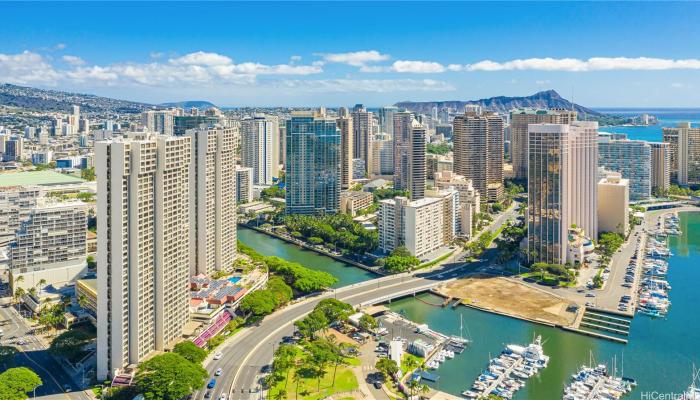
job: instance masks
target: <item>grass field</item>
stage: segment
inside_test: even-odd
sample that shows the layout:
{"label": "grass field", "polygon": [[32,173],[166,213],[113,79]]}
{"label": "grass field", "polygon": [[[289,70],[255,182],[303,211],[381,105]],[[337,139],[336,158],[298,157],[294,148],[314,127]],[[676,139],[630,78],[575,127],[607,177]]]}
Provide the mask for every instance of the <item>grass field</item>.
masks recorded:
{"label": "grass field", "polygon": [[286,385],[286,390],[284,381],[277,384],[270,392],[270,398],[274,399],[303,400],[319,400],[336,393],[348,392],[357,389],[359,386],[354,374],[349,367],[338,367],[335,379],[335,383],[333,383],[333,368],[329,367],[324,377],[320,378],[320,392],[317,378],[301,378],[298,384],[295,379],[298,369],[291,370],[289,374],[289,381]]}

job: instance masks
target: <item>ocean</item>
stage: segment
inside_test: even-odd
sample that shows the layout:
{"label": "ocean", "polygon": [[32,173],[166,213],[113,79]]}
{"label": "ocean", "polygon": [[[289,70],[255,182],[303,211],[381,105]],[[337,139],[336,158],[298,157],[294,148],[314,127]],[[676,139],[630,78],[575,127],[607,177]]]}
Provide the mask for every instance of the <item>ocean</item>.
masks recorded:
{"label": "ocean", "polygon": [[700,124],[700,108],[600,108],[595,110],[603,113],[616,115],[627,116],[641,115],[645,113],[657,117],[659,124],[647,126],[600,126],[599,132],[622,133],[626,133],[629,139],[662,142],[662,127],[674,127],[680,122],[691,122],[694,126]]}

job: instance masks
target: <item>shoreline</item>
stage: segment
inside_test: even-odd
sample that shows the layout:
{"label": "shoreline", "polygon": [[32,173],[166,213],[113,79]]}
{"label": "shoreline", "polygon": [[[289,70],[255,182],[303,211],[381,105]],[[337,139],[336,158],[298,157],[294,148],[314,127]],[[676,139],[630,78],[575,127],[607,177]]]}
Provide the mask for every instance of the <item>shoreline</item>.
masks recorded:
{"label": "shoreline", "polygon": [[252,226],[245,223],[238,223],[238,226],[252,230],[286,242],[293,245],[299,246],[305,249],[347,264],[357,268],[359,268],[374,274],[378,276],[378,277],[391,275],[356,261],[324,251],[304,242],[295,240],[258,227]]}

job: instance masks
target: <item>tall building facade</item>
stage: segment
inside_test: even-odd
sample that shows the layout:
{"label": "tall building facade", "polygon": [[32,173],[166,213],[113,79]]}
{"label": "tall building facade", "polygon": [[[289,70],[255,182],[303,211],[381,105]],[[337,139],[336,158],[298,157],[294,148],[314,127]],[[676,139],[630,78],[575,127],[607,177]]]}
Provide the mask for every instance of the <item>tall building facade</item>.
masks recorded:
{"label": "tall building facade", "polygon": [[510,159],[513,165],[513,172],[516,179],[527,179],[527,166],[528,124],[548,123],[557,124],[569,124],[577,119],[577,111],[558,109],[546,109],[521,108],[510,111]]}
{"label": "tall building facade", "polygon": [[531,261],[563,264],[567,258],[568,230],[574,224],[588,235],[596,235],[598,231],[597,216],[597,122],[577,122],[570,125],[558,124],[529,124],[528,166],[528,256]]}
{"label": "tall building facade", "polygon": [[482,113],[478,110],[464,112],[465,113],[454,118],[453,140],[454,144],[454,164],[453,168],[455,173],[471,180],[481,195],[482,202],[490,202],[499,201],[503,196],[503,134],[504,124],[502,118],[494,113]]}
{"label": "tall building facade", "polygon": [[700,128],[693,128],[689,122],[680,122],[676,128],[663,128],[663,141],[669,144],[670,148],[671,178],[672,182],[682,186],[695,185],[700,184]]}
{"label": "tall building facade", "polygon": [[609,172],[607,176],[600,180],[598,184],[598,213],[599,233],[606,232],[615,232],[625,236],[629,229],[629,208],[630,188],[628,179],[623,179],[619,172]]}
{"label": "tall building facade", "polygon": [[393,175],[394,171],[394,150],[393,141],[389,135],[385,133],[376,134],[371,142],[372,164],[370,174],[377,175]]}
{"label": "tall building facade", "polygon": [[279,177],[279,129],[277,117],[256,115],[252,118],[246,118],[241,121],[241,164],[245,167],[253,168],[254,183],[258,185],[273,185],[273,178]]}
{"label": "tall building facade", "polygon": [[188,131],[186,136],[191,137],[192,145],[189,188],[190,204],[190,219],[192,226],[190,233],[190,273],[211,275],[215,271],[230,269],[236,256],[236,170],[235,151],[238,133],[238,127],[227,128],[218,126]]}
{"label": "tall building facade", "polygon": [[354,141],[353,118],[349,117],[347,109],[341,108],[336,123],[341,135],[341,189],[348,189],[351,185],[353,177],[353,165]]}
{"label": "tall building facade", "polygon": [[651,149],[651,183],[652,191],[656,190],[662,193],[667,191],[670,187],[671,152],[670,145],[669,143],[659,142],[649,142]]}
{"label": "tall building facade", "polygon": [[252,202],[254,198],[253,185],[253,169],[245,167],[236,167],[236,200],[238,204],[242,204]]}
{"label": "tall building facade", "polygon": [[630,201],[637,201],[646,200],[651,197],[652,157],[652,150],[650,145],[646,141],[632,140],[613,140],[607,135],[600,134],[599,137],[598,147],[599,157],[599,165],[609,171],[621,172],[622,178],[629,180]]}
{"label": "tall building facade", "polygon": [[426,198],[412,201],[404,197],[397,197],[393,199],[382,200],[379,205],[379,210],[377,214],[377,221],[379,237],[379,249],[388,254],[399,246],[405,246],[411,254],[419,258],[445,245],[443,198]]}
{"label": "tall building facade", "polygon": [[142,123],[149,131],[171,136],[174,132],[174,117],[171,111],[167,110],[158,111],[150,110],[142,113]]}
{"label": "tall building facade", "polygon": [[379,128],[380,132],[388,133],[392,138],[394,134],[394,114],[400,111],[396,106],[384,106],[379,109],[378,114],[378,120]]}
{"label": "tall building facade", "polygon": [[393,112],[394,150],[394,188],[400,190],[409,190],[410,186],[409,180],[411,173],[410,167],[411,147],[411,131],[413,119],[413,114],[409,112]]}
{"label": "tall building facade", "polygon": [[370,146],[370,142],[372,133],[373,119],[373,113],[366,110],[363,105],[359,104],[353,108],[352,117],[353,147],[353,158],[363,160],[365,164],[365,171],[369,171],[371,163]]}
{"label": "tall building facade", "polygon": [[340,207],[341,175],[341,138],[335,119],[327,117],[324,112],[294,112],[291,119],[287,123],[286,136],[287,140],[286,185],[286,212],[290,214],[320,214],[337,213]]}
{"label": "tall building facade", "polygon": [[411,127],[410,134],[411,145],[410,146],[409,173],[409,192],[412,200],[418,200],[425,197],[426,179],[427,172],[426,167],[426,130],[421,124],[414,120]]}
{"label": "tall building facade", "polygon": [[97,316],[97,377],[104,380],[126,365],[138,363],[154,351],[163,350],[182,335],[182,330],[188,321],[189,291],[189,168],[191,153],[191,138],[135,133],[113,140],[96,142],[97,210],[97,288],[98,293]]}

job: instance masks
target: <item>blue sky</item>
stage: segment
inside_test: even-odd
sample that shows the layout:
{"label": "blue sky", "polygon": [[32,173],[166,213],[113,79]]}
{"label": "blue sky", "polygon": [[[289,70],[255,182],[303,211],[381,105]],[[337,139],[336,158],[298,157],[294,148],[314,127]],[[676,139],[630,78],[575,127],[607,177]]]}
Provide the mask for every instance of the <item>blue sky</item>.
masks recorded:
{"label": "blue sky", "polygon": [[525,95],[550,88],[587,106],[700,107],[700,3],[565,3],[357,2],[332,2],[293,3],[156,2],[0,3],[0,81],[23,85],[76,91],[149,102],[202,99],[226,106],[273,105],[343,105],[359,103],[375,106],[406,100],[446,100]]}

